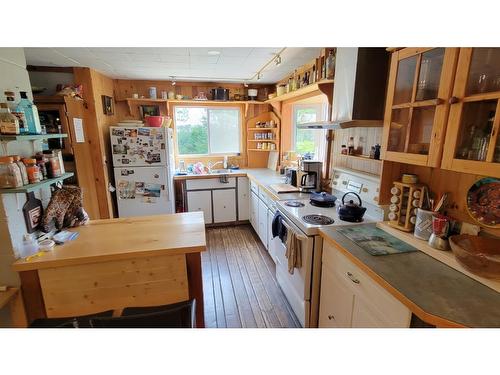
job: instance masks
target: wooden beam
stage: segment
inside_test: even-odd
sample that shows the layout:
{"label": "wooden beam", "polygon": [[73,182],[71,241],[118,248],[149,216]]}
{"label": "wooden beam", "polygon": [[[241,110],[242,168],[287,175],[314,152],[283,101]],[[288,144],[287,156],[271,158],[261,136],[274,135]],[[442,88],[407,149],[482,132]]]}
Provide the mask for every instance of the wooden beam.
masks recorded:
{"label": "wooden beam", "polygon": [[47,72],[68,73],[73,73],[73,67],[61,67],[45,66],[41,66],[27,65],[26,69],[31,72]]}

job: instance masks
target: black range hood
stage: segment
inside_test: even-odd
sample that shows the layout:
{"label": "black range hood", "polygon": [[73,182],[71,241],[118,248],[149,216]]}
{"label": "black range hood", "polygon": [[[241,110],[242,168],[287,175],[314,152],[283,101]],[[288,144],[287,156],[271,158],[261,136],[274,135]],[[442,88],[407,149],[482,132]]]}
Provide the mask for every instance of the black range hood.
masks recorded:
{"label": "black range hood", "polygon": [[337,48],[336,56],[331,121],[321,121],[299,124],[298,127],[304,129],[341,129],[353,127],[383,127],[384,108],[390,55],[384,48],[365,47],[361,48],[349,48]]}

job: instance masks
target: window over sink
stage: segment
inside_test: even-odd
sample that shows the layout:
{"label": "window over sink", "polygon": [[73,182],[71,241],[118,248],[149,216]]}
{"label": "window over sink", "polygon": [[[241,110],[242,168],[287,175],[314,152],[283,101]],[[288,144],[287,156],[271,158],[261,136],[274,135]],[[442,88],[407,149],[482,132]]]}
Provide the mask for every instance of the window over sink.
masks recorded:
{"label": "window over sink", "polygon": [[323,161],[326,150],[326,130],[318,129],[302,129],[296,128],[298,124],[326,120],[326,106],[322,104],[297,104],[293,106],[293,120],[294,128],[292,144],[295,148],[295,152],[310,159]]}
{"label": "window over sink", "polygon": [[174,123],[176,136],[178,155],[209,155],[236,154],[240,153],[241,141],[241,116],[239,108],[217,107],[219,108],[195,106],[184,107],[174,106]]}

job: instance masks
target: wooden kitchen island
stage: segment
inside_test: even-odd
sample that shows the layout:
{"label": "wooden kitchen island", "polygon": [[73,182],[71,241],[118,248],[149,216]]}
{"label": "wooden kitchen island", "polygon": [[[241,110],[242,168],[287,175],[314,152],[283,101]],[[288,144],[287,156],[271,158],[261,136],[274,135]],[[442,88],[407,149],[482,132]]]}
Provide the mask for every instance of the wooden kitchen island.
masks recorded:
{"label": "wooden kitchen island", "polygon": [[204,219],[201,211],[180,214],[149,216],[91,221],[89,225],[70,229],[79,233],[78,238],[56,248],[52,251],[28,261],[20,260],[13,264],[13,269],[19,272],[28,321],[40,318],[50,318],[80,316],[114,309],[118,313],[125,307],[164,305],[196,298],[197,327],[204,327],[201,252],[206,250],[206,243]]}

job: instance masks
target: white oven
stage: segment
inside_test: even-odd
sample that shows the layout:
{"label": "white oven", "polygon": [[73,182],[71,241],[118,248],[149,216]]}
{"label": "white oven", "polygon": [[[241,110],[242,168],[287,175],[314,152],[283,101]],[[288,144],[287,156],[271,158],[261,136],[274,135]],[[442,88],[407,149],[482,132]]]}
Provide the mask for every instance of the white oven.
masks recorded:
{"label": "white oven", "polygon": [[311,288],[313,264],[313,257],[315,245],[315,236],[307,236],[281,212],[282,219],[290,229],[294,231],[299,237],[301,245],[302,264],[300,268],[295,268],[293,274],[288,273],[288,260],[285,256],[286,250],[286,245],[277,236],[273,240],[271,253],[276,263],[276,277],[279,284],[300,323],[304,327],[310,327],[311,295]]}

